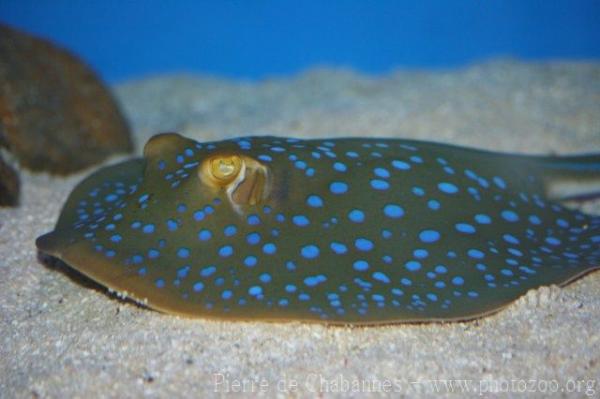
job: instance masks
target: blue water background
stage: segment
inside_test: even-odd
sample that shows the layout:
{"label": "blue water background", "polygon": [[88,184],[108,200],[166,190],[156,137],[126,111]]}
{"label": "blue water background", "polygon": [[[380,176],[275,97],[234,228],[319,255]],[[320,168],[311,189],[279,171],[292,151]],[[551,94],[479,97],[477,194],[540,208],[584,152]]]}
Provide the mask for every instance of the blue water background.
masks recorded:
{"label": "blue water background", "polygon": [[197,72],[244,79],[258,79],[275,75],[288,75],[316,65],[333,65],[349,67],[366,73],[381,73],[397,68],[453,68],[495,57],[511,57],[528,60],[566,59],[600,60],[600,0],[559,0],[369,1],[260,0],[256,1],[168,1],[0,0],[0,21],[51,39],[81,56],[107,80],[113,82],[160,73],[177,72]]}

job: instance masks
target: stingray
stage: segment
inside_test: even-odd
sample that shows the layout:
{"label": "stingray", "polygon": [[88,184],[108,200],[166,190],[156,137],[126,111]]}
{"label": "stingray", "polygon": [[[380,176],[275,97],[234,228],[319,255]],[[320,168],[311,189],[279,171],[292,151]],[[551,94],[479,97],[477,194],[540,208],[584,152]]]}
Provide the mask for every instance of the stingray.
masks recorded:
{"label": "stingray", "polygon": [[159,311],[185,316],[238,320],[297,320],[344,324],[363,324],[465,320],[494,313],[534,288],[546,285],[563,285],[600,266],[600,217],[565,207],[558,201],[597,193],[600,176],[600,155],[555,156],[530,156],[498,153],[429,142],[398,139],[356,138],[304,140],[278,137],[245,137],[203,144],[175,134],[163,134],[152,137],[144,148],[144,157],[100,169],[81,182],[70,195],[52,232],[37,238],[37,247],[99,283]]}

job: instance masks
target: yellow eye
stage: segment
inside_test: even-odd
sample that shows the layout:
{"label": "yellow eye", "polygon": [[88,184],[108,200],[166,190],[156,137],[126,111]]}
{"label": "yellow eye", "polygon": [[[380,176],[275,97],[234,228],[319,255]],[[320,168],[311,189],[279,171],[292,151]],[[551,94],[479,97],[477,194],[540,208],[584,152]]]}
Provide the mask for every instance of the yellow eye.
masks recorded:
{"label": "yellow eye", "polygon": [[271,176],[267,167],[254,159],[244,155],[238,155],[230,153],[220,153],[207,158],[202,162],[197,171],[199,179],[206,186],[219,191],[225,189],[228,198],[232,205],[254,205],[263,202],[269,197],[272,186],[272,181]]}
{"label": "yellow eye", "polygon": [[226,185],[235,179],[238,175],[242,167],[242,159],[234,154],[230,156],[223,156],[211,159],[209,162],[209,170],[212,178],[220,185]]}

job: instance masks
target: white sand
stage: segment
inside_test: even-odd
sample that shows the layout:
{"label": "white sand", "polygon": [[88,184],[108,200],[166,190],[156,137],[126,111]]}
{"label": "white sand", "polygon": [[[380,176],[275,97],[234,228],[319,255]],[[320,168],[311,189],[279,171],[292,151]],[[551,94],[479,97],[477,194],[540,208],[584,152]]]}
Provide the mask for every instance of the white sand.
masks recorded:
{"label": "white sand", "polygon": [[[143,309],[75,280],[61,269],[46,267],[37,260],[34,239],[51,229],[71,188],[90,171],[65,179],[23,173],[23,201],[19,209],[0,209],[0,397],[192,397],[219,396],[228,389],[265,390],[263,396],[286,396],[285,387],[292,396],[337,396],[326,391],[397,391],[399,395],[432,397],[469,388],[474,397],[481,388],[509,390],[512,396],[526,389],[543,398],[543,390],[560,390],[554,397],[600,395],[600,272],[590,274],[564,289],[553,287],[533,291],[497,315],[467,323],[408,325],[362,328],[331,327],[296,323],[284,324],[220,322],[183,319]],[[525,64],[500,60],[458,71],[440,72],[401,71],[376,79],[345,70],[314,70],[289,79],[275,79],[254,84],[190,76],[160,77],[122,85],[115,90],[136,132],[138,151],[149,136],[160,131],[177,131],[200,140],[264,133],[300,136],[374,135],[427,139],[499,150],[538,153],[564,153],[600,151],[600,64]],[[429,384],[430,380],[469,380],[452,387]],[[600,201],[586,205],[587,210],[600,211]],[[221,374],[228,384],[215,384]]]}

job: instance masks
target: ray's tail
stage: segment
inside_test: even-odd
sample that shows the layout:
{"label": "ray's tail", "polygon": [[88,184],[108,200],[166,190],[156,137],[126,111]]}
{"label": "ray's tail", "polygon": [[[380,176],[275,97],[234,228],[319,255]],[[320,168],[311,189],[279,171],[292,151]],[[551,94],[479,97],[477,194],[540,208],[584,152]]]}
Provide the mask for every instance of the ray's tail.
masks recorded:
{"label": "ray's tail", "polygon": [[[580,201],[600,199],[600,154],[584,154],[586,155],[536,157],[535,162],[543,181],[547,196],[556,201],[575,200]],[[576,211],[577,218],[580,222],[579,226],[570,226],[563,229],[564,238],[579,255],[579,266],[600,268],[600,212],[592,215]],[[570,253],[566,252],[562,256],[569,257]]]}
{"label": "ray's tail", "polygon": [[555,156],[535,157],[535,162],[540,169],[540,173],[545,185],[547,196],[552,199],[559,200],[583,200],[600,198],[600,154],[587,154],[585,155],[563,156]]}

